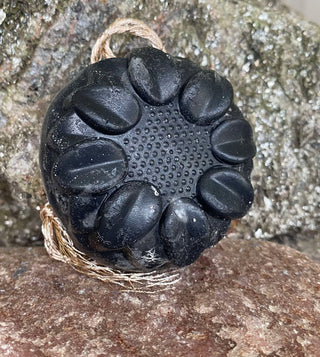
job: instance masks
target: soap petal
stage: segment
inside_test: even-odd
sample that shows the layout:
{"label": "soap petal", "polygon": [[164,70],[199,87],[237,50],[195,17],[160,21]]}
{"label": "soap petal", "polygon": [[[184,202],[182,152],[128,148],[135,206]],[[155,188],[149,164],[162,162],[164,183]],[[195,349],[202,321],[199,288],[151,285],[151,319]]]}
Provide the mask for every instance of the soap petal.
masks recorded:
{"label": "soap petal", "polygon": [[62,154],[54,165],[52,171],[52,178],[63,189],[67,192],[74,193],[102,193],[113,187],[123,179],[127,172],[127,160],[125,152],[119,145],[108,139],[99,139],[83,142],[81,142]]}
{"label": "soap petal", "polygon": [[212,152],[219,159],[232,164],[239,164],[254,157],[256,153],[256,148],[253,139],[253,134],[251,126],[247,121],[239,119],[234,120],[228,120],[223,122],[212,132],[211,137]]}
{"label": "soap petal", "polygon": [[178,266],[184,266],[190,264],[197,259],[204,249],[210,246],[210,225],[204,211],[200,208],[196,202],[189,198],[181,198],[171,203],[167,208],[162,217],[160,229],[162,239],[167,255],[172,262]]}
{"label": "soap petal", "polygon": [[232,102],[233,98],[233,90],[229,81],[219,75],[214,71],[200,71],[193,76],[186,85],[182,93],[180,100],[180,108],[183,115],[190,122],[199,125],[209,125],[226,113]]}
{"label": "soap petal", "polygon": [[98,238],[101,244],[111,249],[118,249],[124,247],[133,243],[140,238],[145,236],[155,225],[160,217],[162,206],[162,202],[160,193],[156,187],[148,183],[140,181],[133,181],[124,184],[107,199],[102,210],[103,213],[100,221],[100,225],[98,229]]}
{"label": "soap petal", "polygon": [[107,86],[91,85],[82,88],[75,92],[72,98],[72,103],[75,111],[80,117],[84,121],[93,128],[103,133],[112,135],[121,134],[129,130],[137,124],[141,116],[140,108],[136,99],[128,92],[124,88],[116,86]]}
{"label": "soap petal", "polygon": [[251,206],[253,199],[253,189],[250,182],[237,171],[232,169],[218,167],[214,167],[206,171],[199,180],[197,186],[197,196],[199,200],[207,209],[211,214],[220,216],[220,217],[233,219],[243,217]]}
{"label": "soap petal", "polygon": [[133,50],[131,53],[129,60],[129,65],[128,70],[130,79],[134,88],[141,98],[150,104],[155,105],[164,104],[170,101],[177,93],[181,84],[181,77],[175,65],[173,58],[161,51],[154,48],[149,47]]}

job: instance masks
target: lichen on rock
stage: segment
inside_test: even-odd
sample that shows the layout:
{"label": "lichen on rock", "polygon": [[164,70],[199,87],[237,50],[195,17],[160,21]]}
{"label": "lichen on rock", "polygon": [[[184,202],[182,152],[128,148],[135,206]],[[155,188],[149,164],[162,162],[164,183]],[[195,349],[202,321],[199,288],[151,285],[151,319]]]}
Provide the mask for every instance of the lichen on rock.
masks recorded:
{"label": "lichen on rock", "polygon": [[[27,12],[23,10],[23,4],[19,2],[15,7],[9,7],[9,2],[5,2],[0,17],[3,26],[0,35],[3,56],[0,60],[1,82],[0,103],[0,162],[1,194],[0,221],[1,245],[32,244],[31,237],[39,237],[39,221],[37,207],[45,202],[41,185],[38,166],[38,152],[41,123],[47,108],[54,95],[82,68],[89,63],[90,51],[98,35],[117,17],[134,17],[143,20],[157,32],[164,42],[169,53],[189,58],[199,64],[212,67],[230,80],[235,88],[235,101],[254,128],[258,152],[252,177],[256,196],[252,210],[234,229],[232,234],[248,238],[253,236],[264,239],[308,239],[319,242],[318,229],[320,222],[319,203],[320,191],[318,176],[319,130],[319,50],[320,32],[319,27],[303,20],[298,16],[290,12],[276,1],[264,1],[252,0],[244,2],[217,0],[185,0],[150,2],[137,0],[115,1],[51,1],[35,2]],[[116,36],[113,45],[114,51],[123,56],[129,49],[145,43],[128,36]],[[30,228],[29,234],[22,229],[28,220]],[[18,218],[16,212],[24,212],[25,221]],[[20,229],[24,240],[17,241]],[[314,252],[314,259],[320,256]]]}

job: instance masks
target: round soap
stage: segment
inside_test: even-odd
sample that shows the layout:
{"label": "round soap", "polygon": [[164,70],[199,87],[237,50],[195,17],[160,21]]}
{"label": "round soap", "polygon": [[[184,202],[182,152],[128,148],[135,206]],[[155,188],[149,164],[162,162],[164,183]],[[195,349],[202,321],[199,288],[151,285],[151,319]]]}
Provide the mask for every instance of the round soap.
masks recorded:
{"label": "round soap", "polygon": [[40,158],[40,164],[47,197],[55,213],[61,220],[77,248],[98,261],[125,271],[146,271],[177,266],[182,267],[195,261],[203,250],[216,244],[226,233],[231,220],[244,216],[253,202],[253,191],[250,181],[253,157],[256,151],[251,127],[233,101],[233,90],[229,81],[212,70],[202,68],[183,58],[173,57],[157,49],[147,47],[134,50],[125,58],[106,59],[90,65],[58,94],[49,108],[43,124]]}

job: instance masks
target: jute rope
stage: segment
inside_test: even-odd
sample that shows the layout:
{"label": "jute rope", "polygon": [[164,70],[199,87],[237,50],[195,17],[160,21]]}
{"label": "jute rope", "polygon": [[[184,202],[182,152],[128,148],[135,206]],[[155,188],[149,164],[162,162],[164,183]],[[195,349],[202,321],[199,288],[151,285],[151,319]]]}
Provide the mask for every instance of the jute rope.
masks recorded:
{"label": "jute rope", "polygon": [[[41,210],[40,215],[42,222],[42,233],[44,237],[44,245],[50,257],[54,259],[71,265],[75,270],[88,276],[93,277],[108,283],[113,283],[121,286],[125,290],[131,290],[140,292],[151,293],[168,288],[180,279],[179,273],[175,271],[159,273],[160,272],[140,273],[126,273],[98,263],[76,248],[59,218],[56,217],[49,203],[46,203]],[[97,40],[92,50],[91,63],[94,63],[103,59],[116,57],[110,47],[110,42],[112,35],[129,32],[135,35],[146,39],[150,41],[153,47],[164,50],[162,42],[155,32],[142,22],[138,20],[125,18],[119,19],[112,23]]]}
{"label": "jute rope", "polygon": [[92,50],[91,59],[91,63],[94,63],[106,58],[112,58],[116,57],[110,47],[110,41],[112,36],[116,34],[122,34],[128,32],[138,37],[146,39],[150,42],[152,46],[165,52],[164,46],[161,40],[155,32],[140,20],[125,18],[122,19],[118,19],[109,26],[104,32],[97,40]]}

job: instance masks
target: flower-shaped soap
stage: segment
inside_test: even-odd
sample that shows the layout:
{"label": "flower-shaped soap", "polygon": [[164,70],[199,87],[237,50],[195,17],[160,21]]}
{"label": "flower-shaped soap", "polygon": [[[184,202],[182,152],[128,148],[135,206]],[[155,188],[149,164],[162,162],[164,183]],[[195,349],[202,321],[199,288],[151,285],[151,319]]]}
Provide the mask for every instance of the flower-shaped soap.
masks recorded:
{"label": "flower-shaped soap", "polygon": [[43,126],[40,159],[42,174],[48,199],[55,213],[61,220],[77,248],[99,261],[125,271],[145,271],[175,266],[185,266],[196,260],[203,250],[217,243],[227,231],[231,219],[239,218],[247,212],[253,201],[253,191],[250,181],[252,159],[255,154],[252,129],[233,102],[233,90],[230,83],[214,71],[199,67],[186,59],[171,56],[157,49],[147,47],[132,51],[127,58],[106,59],[88,66],[80,75],[57,95],[47,113]]}

